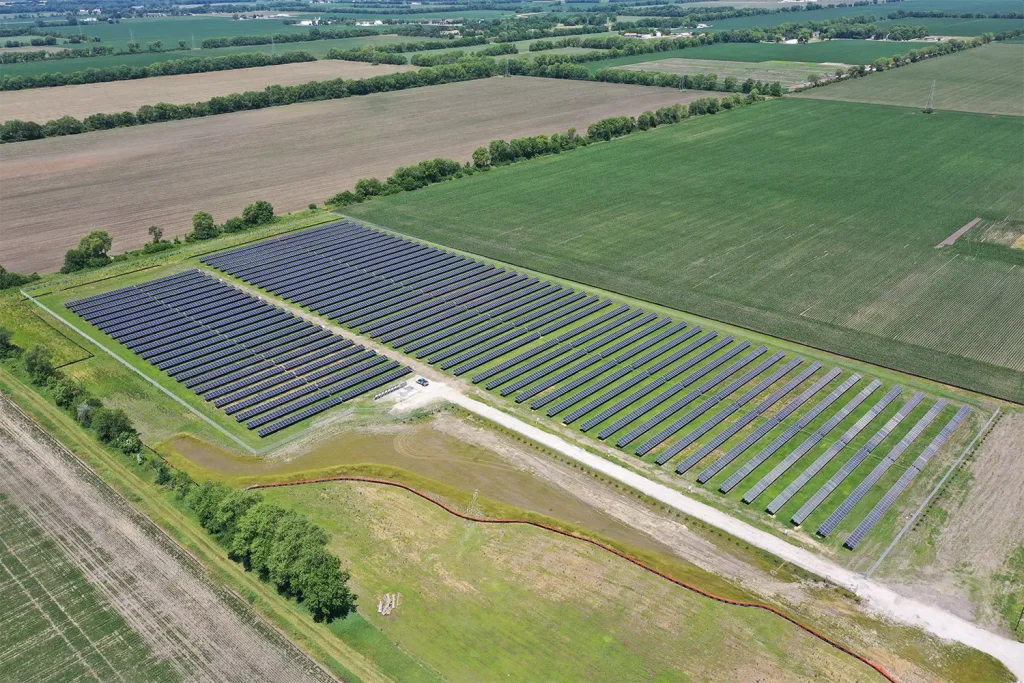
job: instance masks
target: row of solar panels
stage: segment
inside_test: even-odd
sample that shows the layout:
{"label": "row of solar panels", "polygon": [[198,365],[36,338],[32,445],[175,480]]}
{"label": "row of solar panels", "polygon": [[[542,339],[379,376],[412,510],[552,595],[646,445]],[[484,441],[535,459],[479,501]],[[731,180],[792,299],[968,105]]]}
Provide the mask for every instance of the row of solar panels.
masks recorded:
{"label": "row of solar panels", "polygon": [[66,304],[68,308],[126,347],[252,429],[258,429],[259,436],[267,436],[400,377],[410,369],[250,295],[197,270],[192,270]]}
{"label": "row of solar panels", "polygon": [[[821,366],[735,340],[603,299],[350,222],[343,222],[204,259],[208,264],[458,375],[473,371],[472,381],[571,424],[578,421],[584,433],[601,427],[597,436],[625,447],[643,438],[635,450],[638,456],[653,453],[656,464],[664,464],[697,445],[675,468],[681,474],[691,469],[762,419],[764,421],[698,475],[698,482],[706,484],[761,440],[780,431],[771,443],[729,475],[719,489],[729,493],[830,410],[862,379],[854,374],[786,427],[783,423],[841,376],[836,368],[816,378]],[[895,386],[797,476],[766,508],[773,515],[819,475],[903,392]],[[804,439],[742,497],[749,504],[781,478],[859,408],[881,385],[876,379]],[[924,399],[916,394],[805,502],[792,521],[800,524],[855,472]],[[881,469],[842,503],[837,525],[886,473]],[[905,451],[920,435],[911,433]],[[807,388],[784,403],[800,387]]]}

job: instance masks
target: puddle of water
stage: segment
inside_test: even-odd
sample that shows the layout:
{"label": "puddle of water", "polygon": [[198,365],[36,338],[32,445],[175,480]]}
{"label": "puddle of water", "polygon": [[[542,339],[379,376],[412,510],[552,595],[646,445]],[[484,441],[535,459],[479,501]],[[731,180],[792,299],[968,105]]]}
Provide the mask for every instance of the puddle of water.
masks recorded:
{"label": "puddle of water", "polygon": [[478,491],[485,498],[542,514],[583,527],[634,546],[661,553],[673,554],[670,548],[531,474],[516,468],[492,451],[464,442],[425,423],[400,425],[381,430],[345,432],[332,437],[289,459],[243,456],[221,449],[188,435],[175,437],[165,444],[165,449],[207,470],[231,476],[289,475],[298,472],[310,473],[337,465],[370,464],[394,466],[468,492]]}

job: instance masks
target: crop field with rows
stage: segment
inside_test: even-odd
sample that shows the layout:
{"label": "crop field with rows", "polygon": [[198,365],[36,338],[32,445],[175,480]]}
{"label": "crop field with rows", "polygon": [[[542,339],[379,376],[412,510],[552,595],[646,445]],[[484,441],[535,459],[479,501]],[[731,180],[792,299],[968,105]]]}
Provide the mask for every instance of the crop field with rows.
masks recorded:
{"label": "crop field with rows", "polygon": [[870,78],[855,79],[805,91],[798,96],[808,98],[917,107],[924,107],[929,99],[933,81],[935,85],[934,109],[1024,116],[1024,77],[1021,67],[1024,62],[1024,44],[992,44],[987,46],[936,59],[931,59],[874,75]]}
{"label": "crop field with rows", "polygon": [[[639,135],[417,191],[351,207],[350,213],[400,231],[508,262],[1000,397],[1024,401],[1024,270],[1011,260],[959,249],[934,246],[975,217],[997,220],[1020,218],[1023,144],[1019,119],[956,113],[928,116],[914,110],[845,103],[788,99]],[[651,182],[648,169],[659,169],[658,182]]]}

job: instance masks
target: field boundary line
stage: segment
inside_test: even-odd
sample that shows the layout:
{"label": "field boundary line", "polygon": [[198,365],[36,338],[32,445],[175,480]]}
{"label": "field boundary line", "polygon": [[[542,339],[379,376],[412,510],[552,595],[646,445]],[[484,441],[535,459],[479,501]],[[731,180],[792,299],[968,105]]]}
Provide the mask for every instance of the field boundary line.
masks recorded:
{"label": "field boundary line", "polygon": [[1000,414],[998,407],[995,412],[964,449],[960,456],[950,466],[942,478],[907,523],[900,531],[867,572],[865,576],[869,579],[901,539],[917,521],[923,513],[925,509],[938,494],[947,481],[971,451],[978,439],[988,432],[989,428]]}
{"label": "field boundary line", "polygon": [[399,488],[418,496],[456,517],[477,523],[532,526],[572,539],[585,542],[611,553],[651,573],[701,596],[732,606],[758,609],[770,612],[801,629],[830,646],[872,668],[891,683],[898,683],[883,667],[826,636],[776,608],[763,603],[733,600],[710,592],[671,576],[618,549],[593,539],[549,525],[524,519],[479,517],[460,512],[428,494],[413,487],[396,481],[368,477],[350,476],[338,476],[313,479],[257,484],[245,487],[249,490],[284,487],[333,482],[348,482],[369,483]]}
{"label": "field boundary line", "polygon": [[23,295],[52,316],[66,325],[105,352],[126,367],[214,428],[253,455],[257,454],[256,450],[218,424],[211,418],[189,404],[162,386],[155,380],[147,376],[113,351],[94,339],[23,290],[20,290]]}

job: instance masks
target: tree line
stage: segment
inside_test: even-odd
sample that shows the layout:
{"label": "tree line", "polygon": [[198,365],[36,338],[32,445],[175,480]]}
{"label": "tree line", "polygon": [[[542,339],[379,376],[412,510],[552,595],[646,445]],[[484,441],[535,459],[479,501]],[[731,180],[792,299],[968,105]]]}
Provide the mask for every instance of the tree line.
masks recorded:
{"label": "tree line", "polygon": [[735,76],[727,76],[720,82],[717,74],[686,74],[682,76],[670,73],[646,71],[636,71],[605,68],[597,71],[594,75],[595,80],[605,82],[664,87],[675,87],[699,90],[751,93],[756,92],[761,95],[780,97],[788,90],[779,82],[764,82],[750,78],[741,83]]}
{"label": "tree line", "polygon": [[102,68],[91,68],[70,73],[49,73],[34,75],[0,76],[0,91],[15,90],[140,79],[153,77],[240,69],[302,62],[317,61],[314,56],[304,51],[294,51],[276,55],[261,53],[249,53],[211,57],[192,57],[176,60],[169,60],[145,66],[130,66],[124,65]]}
{"label": "tree line", "polygon": [[[50,51],[43,50],[37,51],[9,52],[0,52],[0,64],[9,64],[41,61],[73,59],[112,55],[116,53],[113,48],[109,46],[94,45],[87,48],[73,48]],[[46,44],[55,44],[55,38],[53,43]]]}
{"label": "tree line", "polygon": [[[152,226],[147,230],[152,239],[138,252],[128,252],[110,257],[114,239],[106,231],[94,230],[81,238],[77,247],[67,251],[60,272],[66,274],[103,267],[115,261],[124,260],[136,254],[152,254],[172,249],[182,243],[176,238],[172,241],[163,240],[163,229],[158,226]],[[272,204],[264,200],[259,200],[244,207],[241,216],[231,217],[220,225],[216,224],[212,215],[204,211],[195,212],[192,219],[192,230],[184,237],[187,243],[212,239],[224,234],[239,233],[273,223],[276,219]],[[0,266],[0,290],[9,286],[19,286],[34,279],[38,279],[38,275],[27,276],[9,273]]]}
{"label": "tree line", "polygon": [[719,112],[759,101],[763,98],[755,91],[745,96],[737,93],[719,99],[712,97],[700,98],[686,105],[678,104],[643,113],[638,117],[622,116],[605,118],[588,126],[586,135],[580,136],[574,127],[563,133],[523,137],[508,141],[495,139],[488,146],[477,148],[472,155],[472,161],[464,164],[449,158],[438,158],[399,168],[384,181],[373,177],[360,179],[353,189],[340,192],[327,200],[328,207],[343,207],[378,197],[416,190],[434,184],[464,177],[489,170],[492,166],[502,166],[546,155],[559,154],[581,147],[665,125],[673,124],[690,117],[715,114]]}
{"label": "tree line", "polygon": [[349,574],[342,569],[340,560],[327,550],[329,535],[324,529],[297,512],[269,503],[258,492],[234,489],[223,483],[207,482],[199,486],[185,471],[173,470],[157,453],[145,454],[143,442],[131,418],[123,409],[107,407],[78,380],[67,376],[55,366],[52,350],[37,344],[24,352],[12,343],[12,333],[0,327],[0,360],[21,357],[21,365],[30,382],[38,387],[100,443],[133,460],[137,473],[174,492],[204,528],[226,551],[228,556],[288,597],[295,599],[309,610],[315,621],[326,622],[345,617],[355,609],[355,597],[348,587]]}
{"label": "tree line", "polygon": [[483,78],[499,74],[502,68],[491,58],[477,58],[410,71],[351,80],[339,79],[312,82],[291,86],[272,85],[261,91],[250,91],[215,97],[203,102],[182,105],[165,103],[141,106],[137,112],[97,113],[80,120],[68,115],[42,124],[31,121],[10,120],[0,125],[0,143],[18,142],[49,137],[80,134],[91,131],[134,126],[173,120],[187,119],[305,102],[337,99]]}
{"label": "tree line", "polygon": [[419,66],[435,66],[441,64],[447,64],[456,63],[468,57],[477,56],[494,56],[518,54],[518,47],[513,43],[495,43],[485,48],[471,53],[460,50],[447,51],[439,53],[435,52],[414,55],[408,60],[411,64]]}
{"label": "tree line", "polygon": [[[507,66],[489,57],[470,53],[459,58],[453,63],[441,63],[418,70],[352,80],[340,79],[317,81],[291,86],[272,85],[261,91],[250,91],[215,97],[203,102],[184,104],[159,103],[140,107],[136,112],[97,113],[80,120],[69,115],[40,124],[34,121],[10,120],[0,125],[0,143],[18,142],[175,120],[187,119],[305,102],[335,99],[485,78],[502,74],[507,70],[509,74],[578,80],[594,80],[674,87],[708,86],[707,77],[680,81],[675,75],[645,75],[641,72],[602,70],[600,76],[593,74],[584,65],[574,63],[581,55],[541,55],[531,60],[510,60]],[[361,51],[356,55],[344,51],[345,58],[366,58],[366,53]],[[777,94],[766,89],[761,94]],[[404,59],[401,54],[393,57]]]}

